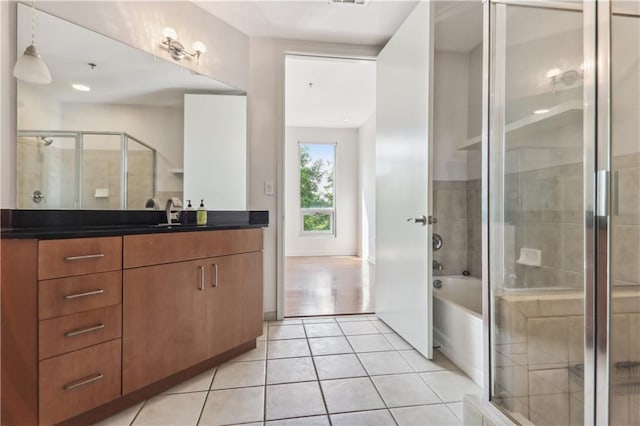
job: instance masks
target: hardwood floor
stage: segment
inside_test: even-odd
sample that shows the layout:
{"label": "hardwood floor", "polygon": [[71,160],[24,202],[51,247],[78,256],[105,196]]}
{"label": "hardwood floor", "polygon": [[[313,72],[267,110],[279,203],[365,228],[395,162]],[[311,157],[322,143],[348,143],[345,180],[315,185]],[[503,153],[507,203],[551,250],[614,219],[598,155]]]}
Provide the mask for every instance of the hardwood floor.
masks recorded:
{"label": "hardwood floor", "polygon": [[286,271],[285,294],[285,315],[289,317],[294,316],[304,316],[374,313],[374,281],[373,266],[363,259],[343,256],[345,257],[286,257],[285,262]]}

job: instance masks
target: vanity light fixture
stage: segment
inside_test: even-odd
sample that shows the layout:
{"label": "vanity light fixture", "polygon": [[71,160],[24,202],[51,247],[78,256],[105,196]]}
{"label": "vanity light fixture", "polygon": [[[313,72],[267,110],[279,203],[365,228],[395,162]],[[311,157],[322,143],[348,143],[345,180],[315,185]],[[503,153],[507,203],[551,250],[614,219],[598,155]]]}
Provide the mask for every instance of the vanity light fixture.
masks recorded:
{"label": "vanity light fixture", "polygon": [[193,52],[188,50],[184,46],[184,45],[177,41],[177,33],[173,28],[167,27],[162,30],[163,39],[162,44],[169,52],[172,58],[179,61],[188,56],[196,59],[196,63],[199,64],[199,59],[202,54],[206,53],[207,49],[205,44],[200,41],[195,41],[192,45]]}
{"label": "vanity light fixture", "polygon": [[48,84],[52,82],[52,78],[49,69],[41,57],[38,50],[35,45],[35,15],[36,17],[35,1],[33,1],[32,8],[31,31],[31,43],[26,49],[21,57],[17,61],[14,67],[13,74],[16,78],[30,83],[41,84]]}
{"label": "vanity light fixture", "polygon": [[563,71],[558,68],[551,69],[546,73],[546,77],[550,80],[550,82],[553,87],[553,93],[556,94],[556,85],[561,83],[565,86],[571,86],[584,77],[584,64],[582,64],[580,71],[572,69],[567,70]]}

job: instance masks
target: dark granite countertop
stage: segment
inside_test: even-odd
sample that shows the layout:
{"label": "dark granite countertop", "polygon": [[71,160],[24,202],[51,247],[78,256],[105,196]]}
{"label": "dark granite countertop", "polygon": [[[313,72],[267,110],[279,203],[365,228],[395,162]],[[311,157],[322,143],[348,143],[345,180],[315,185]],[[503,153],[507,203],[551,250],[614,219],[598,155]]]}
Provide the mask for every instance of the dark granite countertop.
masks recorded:
{"label": "dark granite countertop", "polygon": [[207,211],[207,225],[196,225],[195,211],[186,211],[181,213],[181,223],[168,226],[157,225],[166,221],[165,211],[116,211],[94,210],[1,210],[2,228],[0,232],[1,238],[26,239],[56,239],[162,233],[189,232],[267,227],[269,223],[269,211]]}

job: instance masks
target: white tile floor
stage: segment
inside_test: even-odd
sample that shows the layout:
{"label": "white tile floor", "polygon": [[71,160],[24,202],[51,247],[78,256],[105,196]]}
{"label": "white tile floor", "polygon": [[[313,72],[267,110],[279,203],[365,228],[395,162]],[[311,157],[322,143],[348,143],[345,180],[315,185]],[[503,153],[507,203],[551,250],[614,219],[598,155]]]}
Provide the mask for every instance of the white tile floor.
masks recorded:
{"label": "white tile floor", "polygon": [[101,422],[100,426],[133,425],[253,425],[276,426],[301,425],[320,426],[401,425],[440,426],[461,424],[463,394],[481,392],[480,388],[437,351],[433,360],[425,359],[375,316],[361,316],[297,319],[266,323],[263,336],[259,339],[256,348],[220,366],[178,385],[164,393]]}

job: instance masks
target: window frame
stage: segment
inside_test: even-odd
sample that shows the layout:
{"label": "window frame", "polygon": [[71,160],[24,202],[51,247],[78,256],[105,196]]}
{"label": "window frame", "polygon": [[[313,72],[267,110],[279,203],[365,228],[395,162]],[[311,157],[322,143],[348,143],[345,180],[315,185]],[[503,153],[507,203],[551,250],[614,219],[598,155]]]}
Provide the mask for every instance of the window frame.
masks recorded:
{"label": "window frame", "polygon": [[[336,221],[337,215],[337,156],[338,142],[311,142],[298,140],[298,152],[297,156],[298,168],[297,166],[298,182],[297,203],[298,203],[300,223],[300,236],[330,236],[337,237],[337,232]],[[301,151],[303,145],[333,145],[333,207],[305,208],[301,207],[300,185]],[[329,214],[330,229],[326,231],[313,231],[304,229],[304,220],[305,216],[314,215],[322,215]]]}

